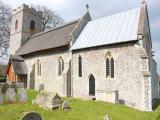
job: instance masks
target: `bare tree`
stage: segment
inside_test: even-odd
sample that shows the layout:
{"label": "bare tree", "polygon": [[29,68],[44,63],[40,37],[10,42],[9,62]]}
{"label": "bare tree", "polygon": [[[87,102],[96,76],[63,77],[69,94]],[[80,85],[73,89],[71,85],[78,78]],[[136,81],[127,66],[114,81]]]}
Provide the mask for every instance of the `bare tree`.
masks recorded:
{"label": "bare tree", "polygon": [[0,62],[3,62],[7,55],[7,53],[9,45],[10,33],[10,29],[9,24],[10,26],[11,11],[10,7],[6,5],[6,4],[1,1],[0,2]]}
{"label": "bare tree", "polygon": [[35,5],[30,5],[38,11],[42,11],[43,15],[42,16],[43,27],[43,31],[47,29],[56,27],[58,25],[62,24],[64,21],[62,18],[53,11],[48,8],[44,6],[39,5],[33,6]]}

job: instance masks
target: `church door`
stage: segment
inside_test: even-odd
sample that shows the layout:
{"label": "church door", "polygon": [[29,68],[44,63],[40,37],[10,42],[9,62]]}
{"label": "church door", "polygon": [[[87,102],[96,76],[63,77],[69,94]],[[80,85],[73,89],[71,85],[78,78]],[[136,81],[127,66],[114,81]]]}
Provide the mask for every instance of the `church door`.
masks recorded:
{"label": "church door", "polygon": [[95,79],[93,75],[90,75],[89,80],[89,95],[94,96],[95,96]]}

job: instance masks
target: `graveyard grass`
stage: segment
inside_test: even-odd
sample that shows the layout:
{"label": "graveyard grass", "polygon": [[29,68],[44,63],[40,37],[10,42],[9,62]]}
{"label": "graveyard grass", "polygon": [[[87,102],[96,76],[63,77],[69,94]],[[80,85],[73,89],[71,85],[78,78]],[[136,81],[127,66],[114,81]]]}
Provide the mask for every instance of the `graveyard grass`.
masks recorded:
{"label": "graveyard grass", "polygon": [[121,105],[110,104],[98,101],[94,102],[96,101],[83,100],[71,98],[64,98],[62,99],[67,99],[70,103],[71,109],[66,111],[60,110],[62,109],[57,109],[53,111],[49,110],[44,110],[46,109],[41,108],[37,105],[32,105],[32,100],[36,98],[37,92],[30,90],[28,92],[28,101],[25,103],[10,104],[6,104],[0,105],[0,120],[20,120],[20,119],[25,113],[26,112],[33,111],[37,112],[42,115],[43,120],[103,120],[104,117],[107,113],[112,119],[113,120],[160,120],[160,104],[154,112],[141,112],[137,110]]}

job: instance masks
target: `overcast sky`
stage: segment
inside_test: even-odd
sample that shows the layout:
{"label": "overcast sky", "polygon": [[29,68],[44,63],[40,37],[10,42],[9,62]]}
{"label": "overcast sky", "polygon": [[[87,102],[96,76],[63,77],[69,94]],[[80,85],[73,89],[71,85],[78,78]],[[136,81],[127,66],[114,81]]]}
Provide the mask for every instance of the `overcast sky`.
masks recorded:
{"label": "overcast sky", "polygon": [[[137,7],[139,7],[141,3],[141,0],[1,0],[3,1],[11,6],[11,8],[15,8],[19,6],[24,3],[29,4],[37,4],[44,5],[53,10],[62,17],[65,21],[66,22],[76,19],[82,16],[86,11],[85,5],[88,4],[89,4],[89,10],[93,19],[106,16],[112,14],[122,11],[123,11]],[[153,49],[155,52],[155,58],[157,62],[158,66],[158,70],[160,74],[160,0],[147,0],[148,6],[149,15],[151,31],[152,35]]]}

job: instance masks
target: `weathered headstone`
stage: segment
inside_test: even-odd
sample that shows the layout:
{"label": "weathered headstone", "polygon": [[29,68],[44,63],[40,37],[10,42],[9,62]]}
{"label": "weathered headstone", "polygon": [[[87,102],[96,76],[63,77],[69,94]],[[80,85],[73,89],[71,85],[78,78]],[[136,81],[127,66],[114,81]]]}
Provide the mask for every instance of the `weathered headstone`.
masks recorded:
{"label": "weathered headstone", "polygon": [[37,100],[33,100],[32,103],[35,103],[39,105],[44,108],[47,108],[52,110],[61,106],[62,102],[61,97],[56,93],[49,92],[43,91],[41,91],[38,95],[36,99]]}
{"label": "weathered headstone", "polygon": [[16,83],[17,87],[18,88],[24,88],[24,82],[18,82]]}
{"label": "weathered headstone", "polygon": [[111,120],[111,119],[107,114],[104,118],[104,120]]}
{"label": "weathered headstone", "polygon": [[17,94],[17,87],[16,83],[11,83],[10,87],[11,89],[12,87]]}
{"label": "weathered headstone", "polygon": [[0,90],[0,104],[3,104],[4,101],[2,92]]}
{"label": "weathered headstone", "polygon": [[8,88],[6,94],[7,101],[10,103],[12,103],[16,101],[16,94],[14,88]]}
{"label": "weathered headstone", "polygon": [[3,94],[6,94],[7,89],[9,88],[9,84],[7,83],[5,83],[3,84],[1,89]]}
{"label": "weathered headstone", "polygon": [[27,93],[26,89],[22,88],[20,88],[19,90],[18,88],[19,101],[22,102],[22,103],[27,101]]}
{"label": "weathered headstone", "polygon": [[26,114],[19,120],[42,120],[41,116],[37,113],[33,112],[30,112]]}
{"label": "weathered headstone", "polygon": [[70,109],[70,105],[68,101],[65,100],[62,104],[62,110],[65,110]]}
{"label": "weathered headstone", "polygon": [[42,92],[40,91],[44,90],[44,84],[40,84],[39,88],[39,92]]}

